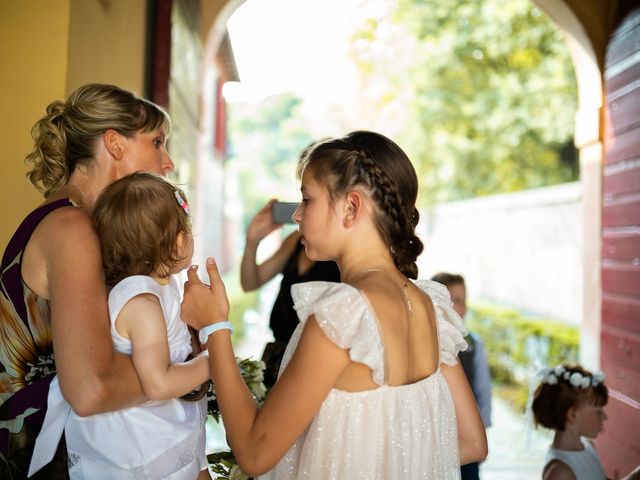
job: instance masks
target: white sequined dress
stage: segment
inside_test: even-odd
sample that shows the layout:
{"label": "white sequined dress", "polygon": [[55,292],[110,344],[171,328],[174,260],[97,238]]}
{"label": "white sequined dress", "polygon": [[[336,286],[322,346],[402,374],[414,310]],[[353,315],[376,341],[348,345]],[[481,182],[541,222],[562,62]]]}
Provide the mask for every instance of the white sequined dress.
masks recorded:
{"label": "white sequined dress", "polygon": [[[286,367],[297,345],[307,318],[312,314],[329,339],[348,351],[352,360],[367,365],[378,388],[359,392],[331,391],[309,426],[274,469],[258,479],[265,480],[321,479],[326,480],[415,480],[424,479],[443,480],[460,478],[460,468],[455,411],[449,388],[439,368],[434,374],[413,384],[401,386],[386,385],[384,344],[375,314],[367,300],[360,291],[345,283],[310,282],[293,285],[292,294],[300,322],[290,341],[284,356],[280,374]],[[456,364],[458,351],[467,347],[463,338],[466,333],[462,320],[453,309],[448,290],[441,284],[426,280],[420,280],[415,283],[431,298],[436,312],[441,363]]]}

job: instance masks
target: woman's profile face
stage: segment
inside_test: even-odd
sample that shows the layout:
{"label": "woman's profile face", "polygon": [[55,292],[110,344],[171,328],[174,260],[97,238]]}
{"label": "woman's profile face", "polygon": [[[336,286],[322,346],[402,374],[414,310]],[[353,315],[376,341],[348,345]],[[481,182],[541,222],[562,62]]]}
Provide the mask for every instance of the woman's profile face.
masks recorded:
{"label": "woman's profile face", "polygon": [[157,129],[149,132],[138,132],[131,138],[123,137],[123,155],[118,173],[120,178],[137,171],[146,171],[164,175],[174,170],[174,165],[166,149],[166,137],[164,129]]}

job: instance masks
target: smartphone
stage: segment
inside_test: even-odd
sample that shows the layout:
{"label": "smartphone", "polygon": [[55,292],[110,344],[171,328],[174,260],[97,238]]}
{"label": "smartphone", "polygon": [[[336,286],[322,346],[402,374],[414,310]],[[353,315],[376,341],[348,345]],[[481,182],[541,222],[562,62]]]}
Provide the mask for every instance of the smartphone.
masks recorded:
{"label": "smartphone", "polygon": [[299,203],[295,202],[275,202],[272,206],[272,218],[275,224],[295,223],[292,218],[293,214],[298,207]]}

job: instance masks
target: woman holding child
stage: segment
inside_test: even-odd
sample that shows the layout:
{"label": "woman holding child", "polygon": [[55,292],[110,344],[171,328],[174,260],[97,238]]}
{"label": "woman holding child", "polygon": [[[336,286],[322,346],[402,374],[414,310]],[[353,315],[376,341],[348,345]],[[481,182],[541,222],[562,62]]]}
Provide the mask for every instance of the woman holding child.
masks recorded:
{"label": "woman holding child", "polygon": [[[96,199],[102,190],[113,181],[133,172],[143,170],[164,174],[174,169],[164,144],[170,128],[169,118],[160,107],[112,85],[89,84],[77,89],[64,101],[55,101],[48,106],[46,113],[33,127],[34,148],[27,158],[32,166],[28,179],[44,193],[45,201],[25,218],[4,251],[0,273],[0,478],[26,478],[34,446],[46,413],[49,387],[56,373],[63,394],[76,413],[83,416],[115,410],[144,402],[145,397],[129,356],[116,353],[111,340],[106,292],[99,245],[90,217]],[[62,440],[54,458],[31,478],[68,478],[65,446]]]}

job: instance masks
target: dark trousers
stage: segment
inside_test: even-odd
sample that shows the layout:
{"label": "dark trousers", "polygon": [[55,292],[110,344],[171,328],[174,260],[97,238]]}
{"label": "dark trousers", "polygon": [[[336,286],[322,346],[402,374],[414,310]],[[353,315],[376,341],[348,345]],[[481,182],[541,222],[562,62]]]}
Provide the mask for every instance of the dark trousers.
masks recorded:
{"label": "dark trousers", "polygon": [[475,462],[461,466],[461,480],[479,480],[479,463]]}
{"label": "dark trousers", "polygon": [[[11,458],[0,458],[0,479],[5,480],[20,480],[27,479],[27,475],[34,447],[31,445],[11,453]],[[63,434],[55,454],[51,462],[43,467],[30,478],[30,480],[66,480],[69,478],[68,469],[68,456],[66,446],[66,442]]]}

